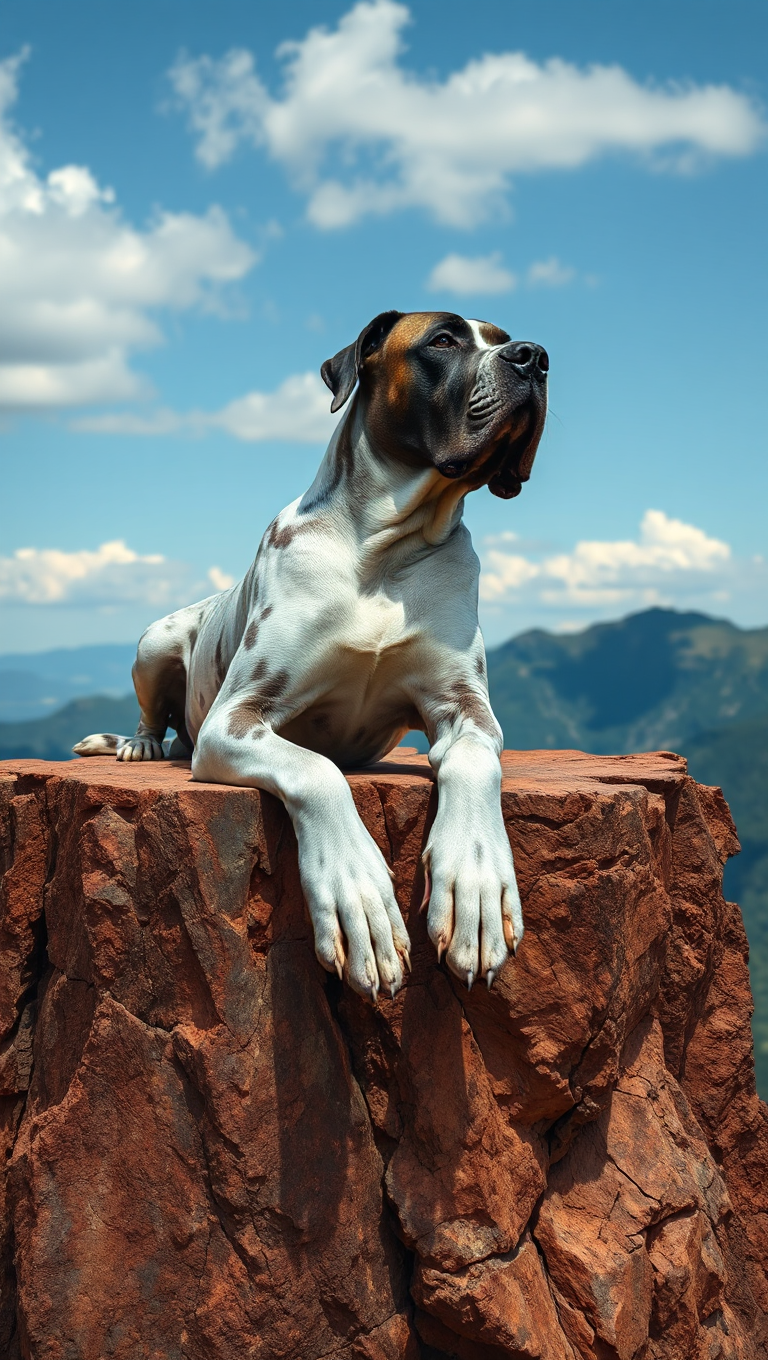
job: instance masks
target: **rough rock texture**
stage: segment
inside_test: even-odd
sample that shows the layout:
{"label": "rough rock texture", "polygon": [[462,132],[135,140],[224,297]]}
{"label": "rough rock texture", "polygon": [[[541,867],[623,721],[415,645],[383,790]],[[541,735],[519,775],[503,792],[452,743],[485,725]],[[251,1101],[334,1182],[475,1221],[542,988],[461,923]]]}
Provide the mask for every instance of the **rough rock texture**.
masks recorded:
{"label": "rough rock texture", "polygon": [[526,939],[492,990],[465,991],[437,962],[420,915],[420,854],[435,798],[426,762],[411,756],[350,779],[361,814],[392,865],[413,944],[414,970],[403,993],[373,1010],[318,967],[300,892],[292,831],[278,803],[253,791],[192,784],[187,766],[22,762],[0,766],[4,884],[0,912],[0,1118],[6,1176],[0,1191],[0,1356],[55,1360],[413,1359],[448,1355],[467,1360],[757,1357],[768,1355],[768,1111],[754,1096],[745,941],[738,909],[721,898],[721,863],[738,845],[722,795],[688,780],[682,760],[667,754],[613,758],[545,752],[506,756],[503,801],[526,912]]}

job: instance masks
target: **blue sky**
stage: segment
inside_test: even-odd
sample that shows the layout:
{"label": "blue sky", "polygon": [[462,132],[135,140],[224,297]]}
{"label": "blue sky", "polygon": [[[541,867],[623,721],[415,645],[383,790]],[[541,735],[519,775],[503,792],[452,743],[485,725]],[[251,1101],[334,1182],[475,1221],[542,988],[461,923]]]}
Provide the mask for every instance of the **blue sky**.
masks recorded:
{"label": "blue sky", "polygon": [[268,520],[310,482],[332,423],[318,367],[381,309],[450,308],[545,344],[551,356],[551,414],[531,481],[511,504],[479,491],[468,499],[466,516],[484,567],[482,619],[491,644],[527,626],[574,627],[656,603],[702,608],[751,626],[768,622],[765,424],[766,12],[764,4],[555,0],[543,9],[508,0],[285,4],[281,7],[168,0],[115,4],[5,0],[0,72],[0,415],[4,491],[0,513],[0,651],[133,639],[155,617],[242,574]]}

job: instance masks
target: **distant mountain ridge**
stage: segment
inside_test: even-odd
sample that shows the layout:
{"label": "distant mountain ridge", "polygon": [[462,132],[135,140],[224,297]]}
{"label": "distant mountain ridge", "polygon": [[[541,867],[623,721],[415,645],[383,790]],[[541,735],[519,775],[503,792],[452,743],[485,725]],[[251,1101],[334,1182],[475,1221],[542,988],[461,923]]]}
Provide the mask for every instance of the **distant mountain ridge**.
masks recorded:
{"label": "distant mountain ridge", "polygon": [[654,608],[619,621],[593,625],[578,634],[550,634],[537,629],[518,636],[488,654],[489,684],[493,706],[505,734],[505,744],[517,749],[571,747],[601,753],[682,748],[698,733],[768,713],[768,628],[744,630],[731,623],[703,615]]}
{"label": "distant mountain ridge", "polygon": [[122,696],[132,690],[131,668],[136,652],[135,643],[94,645],[74,648],[61,648],[39,653],[12,653],[0,655],[0,722],[26,722],[39,718],[45,718],[75,698],[97,695]]}

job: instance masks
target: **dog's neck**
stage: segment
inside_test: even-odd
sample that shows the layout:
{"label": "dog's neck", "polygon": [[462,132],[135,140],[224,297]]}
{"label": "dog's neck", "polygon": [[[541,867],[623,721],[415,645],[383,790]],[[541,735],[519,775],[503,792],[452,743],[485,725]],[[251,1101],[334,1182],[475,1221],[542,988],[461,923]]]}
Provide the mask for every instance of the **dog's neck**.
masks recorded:
{"label": "dog's neck", "polygon": [[314,481],[299,503],[299,513],[321,512],[334,519],[342,516],[346,528],[352,530],[361,548],[382,550],[400,545],[417,553],[444,543],[461,522],[467,486],[448,480],[433,467],[412,467],[377,450],[366,429],[357,405],[354,401],[334,432]]}

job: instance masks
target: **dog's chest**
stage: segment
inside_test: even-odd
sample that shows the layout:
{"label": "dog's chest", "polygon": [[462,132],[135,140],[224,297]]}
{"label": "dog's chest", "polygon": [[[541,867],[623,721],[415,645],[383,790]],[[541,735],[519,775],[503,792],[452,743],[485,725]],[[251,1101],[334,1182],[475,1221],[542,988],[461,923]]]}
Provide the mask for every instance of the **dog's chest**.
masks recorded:
{"label": "dog's chest", "polygon": [[381,656],[391,648],[401,646],[414,631],[407,626],[405,605],[401,599],[394,599],[383,593],[360,595],[352,601],[337,635],[337,644],[353,653],[372,658]]}
{"label": "dog's chest", "polygon": [[321,656],[316,656],[317,669],[306,677],[308,684],[315,689],[316,698],[280,731],[294,741],[348,764],[368,761],[387,751],[417,719],[402,682],[409,669],[408,658],[419,643],[419,630],[409,625],[404,603],[382,594],[361,595],[339,610],[337,626],[326,633]]}

